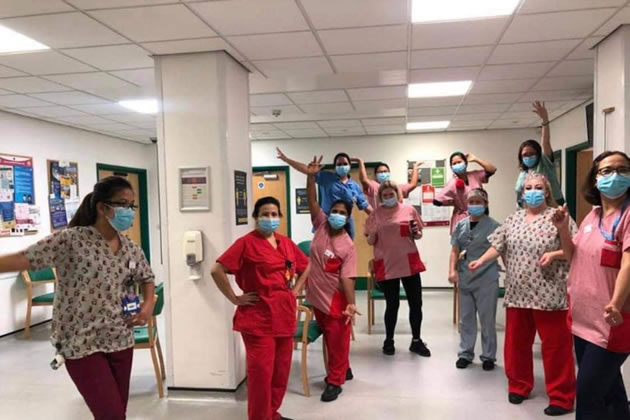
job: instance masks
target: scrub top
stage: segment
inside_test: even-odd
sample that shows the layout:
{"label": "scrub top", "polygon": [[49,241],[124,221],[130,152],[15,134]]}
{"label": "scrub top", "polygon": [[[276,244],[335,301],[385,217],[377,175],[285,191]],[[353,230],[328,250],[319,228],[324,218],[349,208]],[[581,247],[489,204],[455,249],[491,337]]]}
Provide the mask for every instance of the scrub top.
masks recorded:
{"label": "scrub top", "polygon": [[[368,180],[368,187],[365,192],[369,203],[372,207],[374,209],[379,206],[378,199],[378,192],[380,185],[380,183],[374,180]],[[415,187],[410,184],[397,184],[403,197],[404,198],[408,198],[409,194]]]}
{"label": "scrub top", "polygon": [[[572,333],[596,345],[614,352],[630,353],[630,300],[626,301],[620,310],[624,320],[623,324],[612,327],[604,319],[604,308],[610,303],[620,269],[601,265],[601,254],[606,240],[598,227],[602,208],[596,207],[586,216],[573,240],[575,245],[575,250],[572,258],[568,284],[568,291],[570,299],[570,316],[572,320]],[[615,233],[615,240],[619,243],[619,252],[627,252],[630,248],[630,210],[626,210],[621,217]],[[619,209],[616,213],[603,217],[601,226],[603,231],[610,235],[615,219],[621,214]]]}
{"label": "scrub top", "polygon": [[320,171],[317,175],[316,180],[320,188],[322,193],[320,197],[321,203],[321,209],[327,214],[329,214],[333,203],[338,200],[342,200],[349,203],[355,203],[361,211],[367,208],[369,204],[362,191],[361,187],[350,177],[345,184],[338,175],[329,171]]}
{"label": "scrub top", "polygon": [[233,329],[243,333],[259,336],[282,337],[293,336],[296,330],[297,307],[296,297],[289,287],[288,282],[294,275],[303,273],[308,265],[308,259],[298,247],[288,237],[274,233],[277,244],[276,250],[261,233],[255,230],[240,238],[216,260],[227,268],[228,273],[235,275],[236,282],[244,293],[255,292],[260,299],[254,306],[238,306],[234,315]]}
{"label": "scrub top", "polygon": [[381,206],[374,210],[368,219],[366,226],[367,239],[369,244],[374,246],[374,258],[373,265],[376,281],[404,278],[425,271],[425,267],[421,260],[416,244],[410,233],[410,221],[414,220],[420,230],[423,226],[423,222],[414,207],[398,202],[393,208]]}
{"label": "scrub top", "polygon": [[313,223],[315,234],[311,244],[310,252],[311,266],[307,283],[307,299],[313,306],[326,314],[336,318],[341,318],[348,303],[341,282],[342,278],[351,279],[357,277],[357,258],[354,244],[348,233],[344,230],[339,235],[331,236],[327,217],[321,209],[319,214],[314,218]]}
{"label": "scrub top", "polygon": [[527,175],[531,172],[542,174],[546,177],[550,184],[551,190],[551,195],[558,205],[562,205],[565,201],[562,193],[562,189],[558,179],[555,165],[553,160],[543,153],[541,160],[536,167],[527,171],[520,171],[515,187],[516,196],[517,202],[520,207],[523,207],[522,190]]}
{"label": "scrub top", "polygon": [[491,282],[496,283],[499,277],[498,270],[498,264],[496,260],[486,264],[473,273],[468,268],[470,262],[477,260],[491,247],[488,236],[493,233],[500,224],[489,216],[483,216],[472,229],[470,216],[459,222],[454,231],[451,240],[451,245],[457,248],[461,251],[466,251],[465,257],[461,258],[458,262],[458,268],[459,278],[458,287],[463,290],[478,288],[484,283]]}
{"label": "scrub top", "polygon": [[450,229],[451,236],[460,220],[468,217],[467,208],[467,195],[472,189],[481,188],[483,184],[488,182],[489,175],[485,170],[467,171],[468,181],[463,188],[457,188],[456,183],[459,178],[455,175],[447,182],[446,186],[439,191],[435,197],[435,201],[445,206],[454,206],[451,220]]}

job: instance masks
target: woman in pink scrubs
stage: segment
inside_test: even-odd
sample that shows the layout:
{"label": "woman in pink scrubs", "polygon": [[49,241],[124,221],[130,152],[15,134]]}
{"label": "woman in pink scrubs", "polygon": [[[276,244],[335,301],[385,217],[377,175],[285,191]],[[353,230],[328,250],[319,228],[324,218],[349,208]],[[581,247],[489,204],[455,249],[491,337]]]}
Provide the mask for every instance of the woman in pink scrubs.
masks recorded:
{"label": "woman in pink scrubs", "polygon": [[[436,195],[434,201],[434,205],[439,206],[454,206],[450,227],[450,231],[451,235],[459,222],[468,216],[467,208],[467,195],[472,189],[483,188],[482,184],[487,183],[489,178],[496,173],[496,167],[491,163],[478,158],[474,155],[470,153],[465,155],[461,152],[454,152],[449,159],[449,163],[454,175],[447,183]],[[467,171],[468,164],[474,162],[479,164],[484,170]]]}
{"label": "woman in pink scrubs", "polygon": [[385,322],[386,328],[386,337],[383,347],[383,354],[390,355],[395,354],[394,335],[400,301],[399,295],[401,280],[405,289],[410,310],[409,317],[413,337],[409,350],[427,358],[432,354],[420,338],[422,315],[422,289],[420,275],[425,269],[414,241],[421,238],[423,225],[421,218],[413,207],[402,203],[401,193],[397,185],[391,181],[386,181],[380,184],[378,194],[379,205],[370,216],[366,224],[367,243],[374,246],[374,254],[373,267],[378,286],[384,292],[386,300]]}
{"label": "woman in pink scrubs", "polygon": [[554,217],[554,222],[559,232],[565,255],[571,263],[568,284],[568,292],[570,299],[569,314],[579,369],[577,379],[576,420],[630,419],[630,412],[621,369],[630,352],[630,212],[628,208],[630,201],[630,159],[624,152],[608,151],[601,154],[595,159],[583,188],[584,199],[595,206],[582,222],[577,234],[572,238],[569,228],[569,217],[566,205],[558,209]]}
{"label": "woman in pink scrubs", "polygon": [[[326,215],[317,202],[316,185],[316,176],[321,168],[320,162],[314,160],[308,167],[307,189],[309,210],[315,232],[310,251],[310,271],[308,276],[306,298],[313,306],[317,322],[323,332],[328,354],[328,376],[326,380],[327,385],[321,397],[321,401],[328,402],[335,400],[341,392],[347,376],[351,377],[349,358],[352,322],[355,314],[359,314],[355,304],[355,284],[357,259],[354,244],[347,230],[353,204],[340,200],[333,202],[329,216]],[[296,290],[300,290],[306,280],[296,284]]]}

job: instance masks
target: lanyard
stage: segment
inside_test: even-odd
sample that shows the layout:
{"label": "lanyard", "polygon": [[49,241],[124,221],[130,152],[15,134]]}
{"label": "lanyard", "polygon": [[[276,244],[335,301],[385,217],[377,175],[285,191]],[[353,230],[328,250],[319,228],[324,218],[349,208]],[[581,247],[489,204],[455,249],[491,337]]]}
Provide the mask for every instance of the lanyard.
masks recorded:
{"label": "lanyard", "polygon": [[[609,241],[615,241],[615,233],[617,228],[624,213],[628,206],[629,202],[630,201],[626,201],[623,205],[621,209],[620,213],[615,219],[613,223],[612,230],[610,234],[607,233],[603,230],[601,225],[602,221],[602,215],[600,211],[598,228],[605,239]],[[602,211],[603,213],[603,208]]]}

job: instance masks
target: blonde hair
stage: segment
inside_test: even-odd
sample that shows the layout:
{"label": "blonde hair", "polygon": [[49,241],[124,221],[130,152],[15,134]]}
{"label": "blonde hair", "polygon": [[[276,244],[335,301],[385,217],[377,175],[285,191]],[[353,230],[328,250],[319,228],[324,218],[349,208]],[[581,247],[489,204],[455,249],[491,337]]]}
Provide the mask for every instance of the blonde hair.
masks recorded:
{"label": "blonde hair", "polygon": [[541,173],[531,172],[526,176],[521,189],[521,195],[524,194],[526,184],[530,181],[535,180],[542,181],[545,190],[546,198],[546,202],[547,206],[552,207],[556,207],[557,205],[552,195],[550,183],[545,175]]}
{"label": "blonde hair", "polygon": [[378,191],[378,196],[377,198],[378,202],[382,204],[383,200],[382,199],[382,194],[384,190],[388,189],[392,189],[396,192],[397,199],[399,202],[402,198],[402,194],[397,184],[393,181],[388,180],[380,184]]}

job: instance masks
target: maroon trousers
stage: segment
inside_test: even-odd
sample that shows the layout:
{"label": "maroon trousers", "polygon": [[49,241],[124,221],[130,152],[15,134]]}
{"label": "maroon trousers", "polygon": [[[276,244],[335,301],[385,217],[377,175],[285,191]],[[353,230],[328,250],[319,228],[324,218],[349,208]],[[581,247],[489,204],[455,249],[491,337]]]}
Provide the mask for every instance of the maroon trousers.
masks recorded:
{"label": "maroon trousers", "polygon": [[129,386],[133,355],[133,347],[122,351],[111,353],[95,353],[80,359],[66,360],[66,368],[71,378],[94,416],[94,420],[124,420],[126,416],[126,411],[129,393]]}

